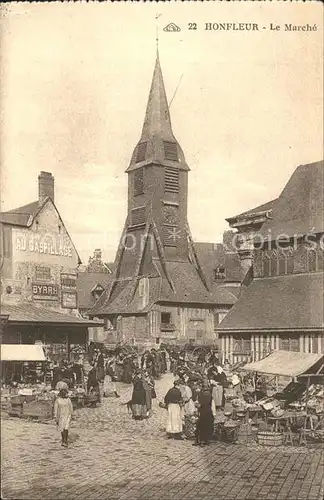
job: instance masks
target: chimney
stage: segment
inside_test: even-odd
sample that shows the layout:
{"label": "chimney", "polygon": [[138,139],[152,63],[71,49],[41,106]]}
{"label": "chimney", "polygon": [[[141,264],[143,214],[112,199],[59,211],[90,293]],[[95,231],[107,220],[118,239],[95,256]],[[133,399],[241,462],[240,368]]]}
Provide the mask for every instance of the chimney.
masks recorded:
{"label": "chimney", "polygon": [[94,259],[97,261],[101,261],[102,255],[101,249],[95,249],[94,252]]}
{"label": "chimney", "polygon": [[39,202],[41,203],[46,200],[45,199],[49,197],[54,203],[54,178],[50,172],[47,172],[41,171],[39,176],[38,176],[39,198]]}

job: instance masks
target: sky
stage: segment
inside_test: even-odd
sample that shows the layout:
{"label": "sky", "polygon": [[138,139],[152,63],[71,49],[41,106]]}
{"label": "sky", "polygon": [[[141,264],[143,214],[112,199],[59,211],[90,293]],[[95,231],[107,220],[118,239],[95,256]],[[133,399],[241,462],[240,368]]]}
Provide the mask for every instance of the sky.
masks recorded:
{"label": "sky", "polygon": [[[16,3],[1,5],[1,210],[7,210],[36,200],[38,195],[37,177],[41,170],[52,172],[55,178],[55,202],[82,260],[86,263],[95,248],[101,248],[106,261],[113,261],[126,215],[127,193],[127,168],[134,148],[140,137],[155,60],[156,32],[158,25],[160,59],[169,103],[179,86],[170,108],[173,130],[191,169],[189,180],[188,218],[193,238],[197,241],[218,242],[228,226],[224,219],[277,197],[297,165],[323,159],[323,20],[321,3],[217,2],[191,3],[58,3]],[[220,23],[258,23],[259,31],[231,31],[205,30],[205,22]],[[284,23],[317,25],[317,31],[285,32]],[[176,23],[182,31],[170,33],[162,30],[170,22]],[[281,26],[280,31],[269,31],[270,22]],[[189,23],[197,23],[197,30],[188,30]]]}

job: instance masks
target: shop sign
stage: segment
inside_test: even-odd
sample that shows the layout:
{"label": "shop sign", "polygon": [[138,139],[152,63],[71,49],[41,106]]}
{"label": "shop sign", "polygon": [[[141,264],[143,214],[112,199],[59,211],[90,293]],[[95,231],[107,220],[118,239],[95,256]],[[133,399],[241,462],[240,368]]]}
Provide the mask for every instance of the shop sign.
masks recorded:
{"label": "shop sign", "polygon": [[19,251],[30,252],[40,254],[53,255],[58,256],[71,257],[73,256],[72,249],[71,245],[63,241],[62,237],[51,235],[47,233],[46,234],[37,236],[33,235],[23,234],[17,234],[16,239],[16,250]]}
{"label": "shop sign", "polygon": [[52,297],[57,298],[58,296],[58,289],[57,285],[53,284],[32,284],[32,291],[33,295],[45,297]]}
{"label": "shop sign", "polygon": [[76,287],[76,275],[72,274],[61,274],[61,283],[62,287],[66,288],[70,288],[75,289]]}
{"label": "shop sign", "polygon": [[77,294],[74,292],[64,292],[66,291],[62,292],[62,306],[63,308],[76,309],[77,307]]}

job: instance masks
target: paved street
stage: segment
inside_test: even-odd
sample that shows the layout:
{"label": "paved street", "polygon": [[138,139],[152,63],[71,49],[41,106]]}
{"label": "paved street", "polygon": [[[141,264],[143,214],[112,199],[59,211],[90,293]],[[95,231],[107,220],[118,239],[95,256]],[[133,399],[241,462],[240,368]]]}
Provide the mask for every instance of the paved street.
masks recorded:
{"label": "paved street", "polygon": [[[140,422],[133,421],[122,403],[127,401],[131,389],[119,383],[120,399],[107,398],[99,408],[76,410],[70,434],[72,442],[67,450],[60,446],[60,436],[53,424],[41,424],[3,416],[2,423],[2,499],[65,499],[84,498],[113,500],[118,499],[227,499],[295,499],[320,500],[323,495],[323,451],[318,449],[292,448],[270,450],[252,445],[227,445],[218,442],[202,448],[193,447],[191,441],[177,442],[166,439],[164,430],[166,413],[156,402],[153,417],[147,421]],[[172,382],[171,375],[166,375],[157,385],[158,400],[162,398]]]}

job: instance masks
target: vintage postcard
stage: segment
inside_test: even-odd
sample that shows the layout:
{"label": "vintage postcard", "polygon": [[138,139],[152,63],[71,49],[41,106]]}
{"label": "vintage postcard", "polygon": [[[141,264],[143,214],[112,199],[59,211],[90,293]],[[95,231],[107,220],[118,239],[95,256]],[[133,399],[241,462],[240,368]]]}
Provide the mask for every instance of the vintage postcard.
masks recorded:
{"label": "vintage postcard", "polygon": [[324,393],[324,312],[323,3],[314,1],[114,2],[8,2],[1,4],[1,168],[0,245],[1,415],[2,499],[191,500],[196,499],[292,499],[319,500],[323,498]]}

